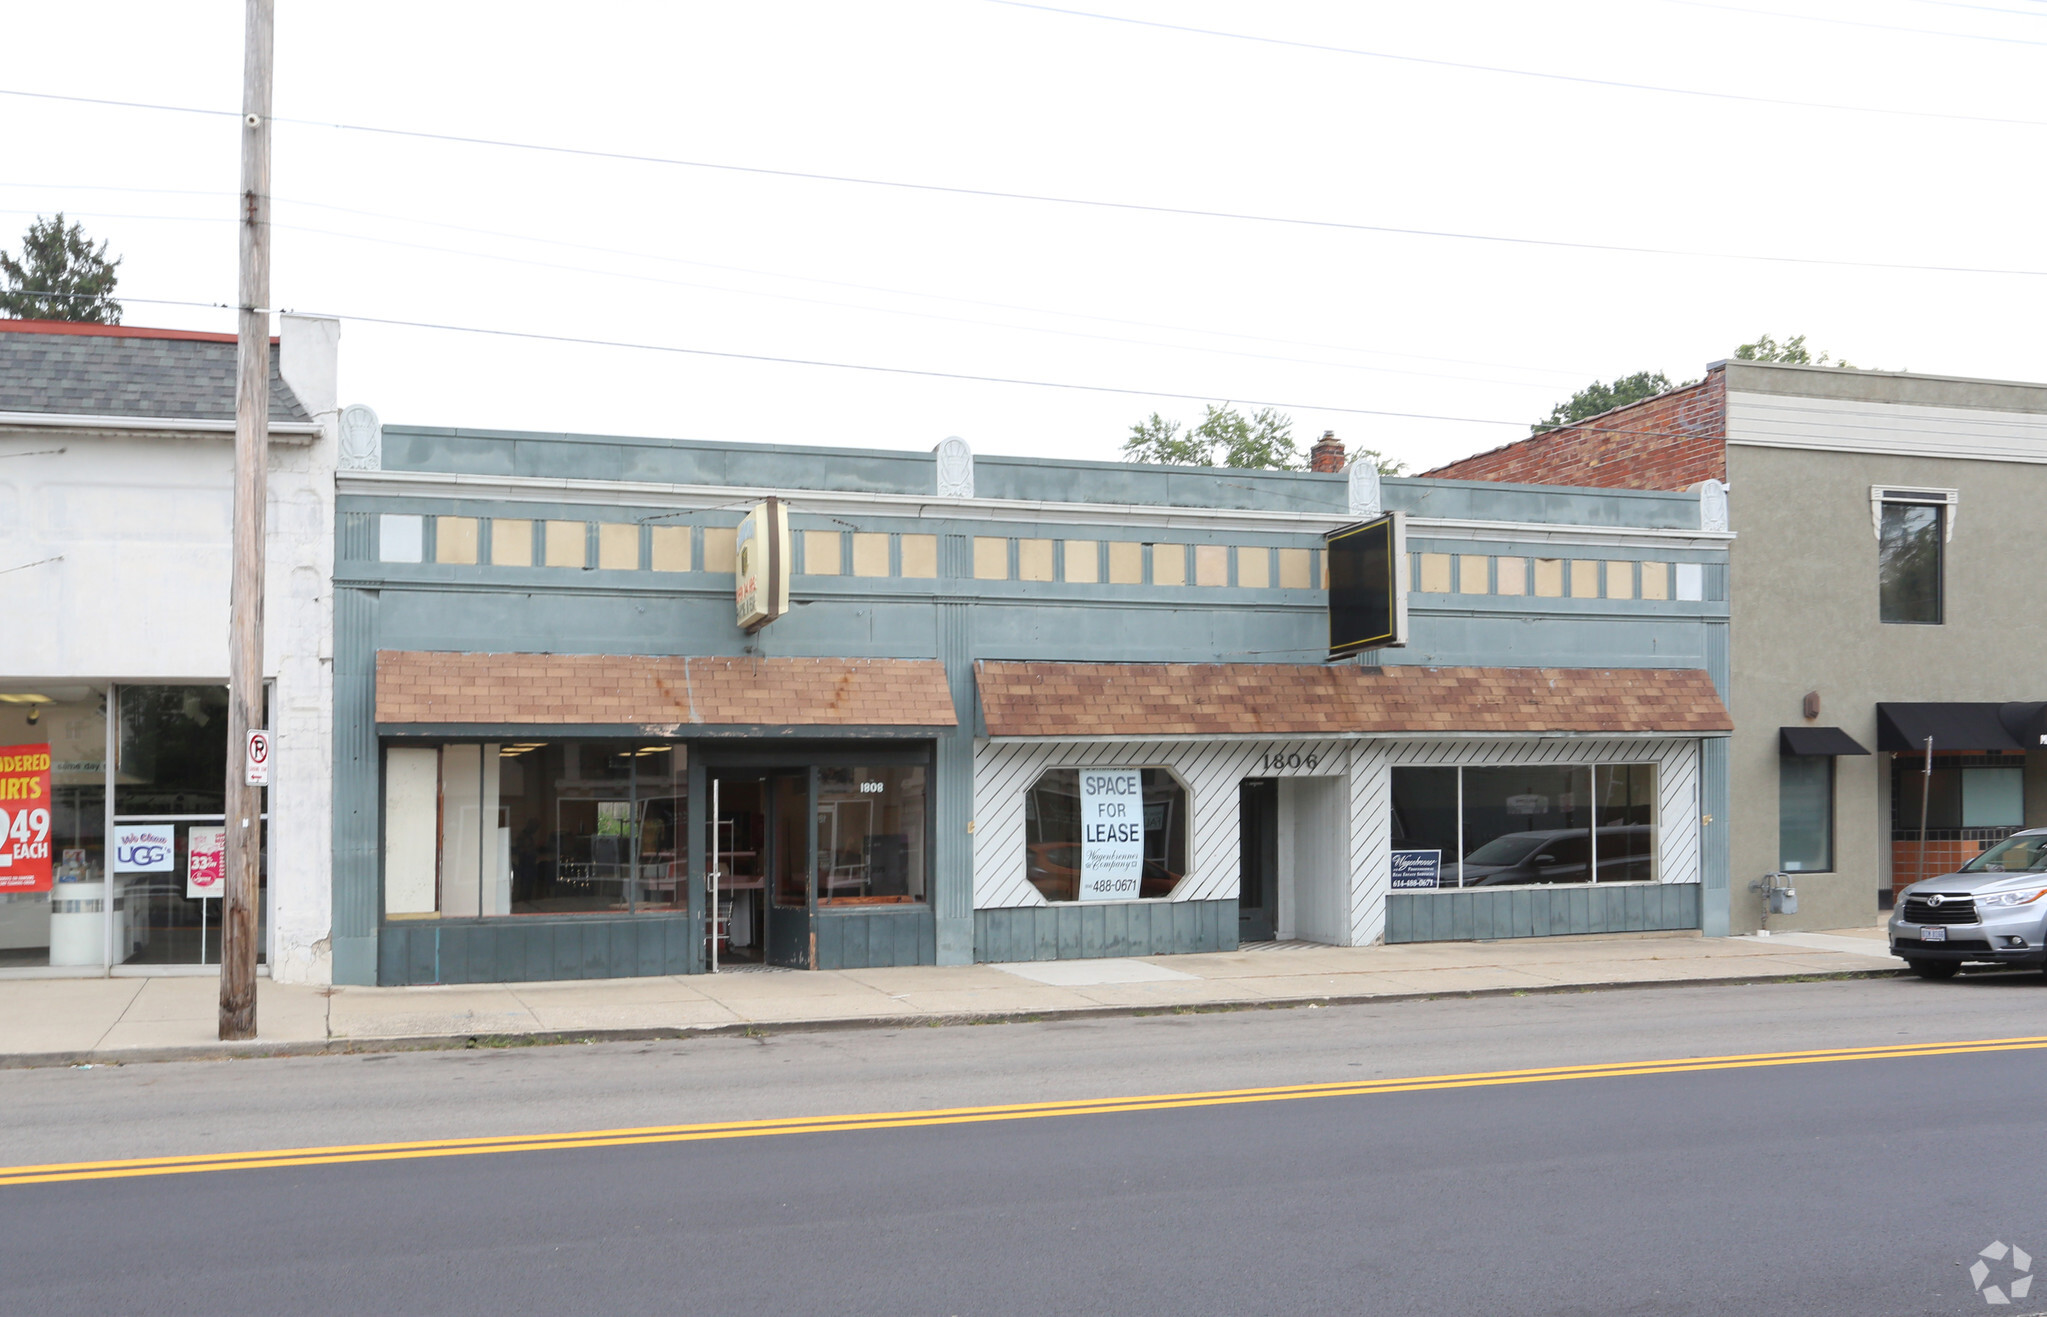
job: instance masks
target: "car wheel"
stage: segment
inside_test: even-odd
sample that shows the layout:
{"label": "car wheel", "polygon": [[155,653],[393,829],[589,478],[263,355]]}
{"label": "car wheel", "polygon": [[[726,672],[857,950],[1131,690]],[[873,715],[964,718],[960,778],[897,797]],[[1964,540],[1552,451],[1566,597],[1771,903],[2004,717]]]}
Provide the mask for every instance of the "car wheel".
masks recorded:
{"label": "car wheel", "polygon": [[1959,970],[1959,964],[1921,960],[1908,960],[1907,965],[1912,972],[1923,979],[1934,980],[1942,980],[1955,977]]}

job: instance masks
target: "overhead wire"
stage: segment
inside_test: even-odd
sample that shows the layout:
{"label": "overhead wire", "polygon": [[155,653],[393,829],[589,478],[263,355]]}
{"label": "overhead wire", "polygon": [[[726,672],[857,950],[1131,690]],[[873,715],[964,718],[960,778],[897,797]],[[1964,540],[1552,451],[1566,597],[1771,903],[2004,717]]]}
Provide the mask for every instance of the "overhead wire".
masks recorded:
{"label": "overhead wire", "polygon": [[[1340,405],[1254,398],[1220,392],[1196,393],[967,373],[816,358],[804,358],[686,346],[356,314],[352,312],[284,309],[284,313],[375,325],[580,346],[589,346],[770,364],[790,365],[956,381],[1210,403],[1351,415],[1519,427],[1525,427],[1526,421],[1364,408]],[[238,309],[221,302],[120,296],[122,303],[214,309]],[[1607,432],[1664,437],[1694,437],[1693,432],[1637,430],[1599,427]],[[95,295],[38,292],[34,295],[52,298],[89,298]],[[268,315],[281,308],[254,308]]]}
{"label": "overhead wire", "polygon": [[[1248,351],[1238,348],[1176,343],[1054,327],[1011,323],[909,309],[878,306],[670,278],[641,272],[613,270],[287,223],[273,219],[272,229],[470,258],[696,290],[993,329],[1147,347],[1378,374],[1490,384],[1503,387],[1548,391],[1555,386],[1528,380],[1513,380],[1363,363],[1322,360]],[[234,223],[233,216],[139,216],[122,213],[81,211],[67,212],[83,219],[174,219],[201,222]],[[0,208],[0,214],[27,214],[36,212]]]}
{"label": "overhead wire", "polygon": [[2047,127],[2047,120],[1825,102],[1652,84],[1411,55],[1219,29],[1062,7],[1029,0],[982,0],[986,3],[1052,14],[1283,47],[1417,65],[1615,89],[1790,108],[2027,127]]}
{"label": "overhead wire", "polygon": [[[1569,369],[1428,354],[1256,334],[1094,314],[1066,309],[997,301],[756,268],[521,233],[273,195],[274,205],[317,209],[333,213],[497,238],[504,240],[752,276],[917,299],[1232,340],[1272,344],[1408,360],[1518,371],[1529,374],[1576,378],[1595,375],[1598,371],[1580,368]],[[234,196],[228,191],[130,188],[101,185],[66,185],[0,182],[0,188],[153,193],[221,197]],[[155,218],[107,212],[65,212],[87,218]],[[306,230],[378,242],[396,240],[325,230]],[[42,213],[11,209],[0,211],[5,214]],[[231,217],[172,217],[233,219]],[[464,254],[486,255],[463,249]]]}
{"label": "overhead wire", "polygon": [[[700,169],[796,180],[836,183],[935,194],[1089,208],[1109,211],[1280,225],[1330,231],[1345,231],[1620,254],[1836,268],[1975,275],[2041,277],[2047,271],[1987,267],[1653,247],[1400,226],[1033,193],[774,168],[413,130],[280,117],[275,122],[422,140],[626,162]],[[0,88],[0,95],[224,116],[232,112],[71,96]],[[1104,17],[1025,3],[1021,0],[985,0],[1089,17]],[[2036,126],[2047,126],[2045,121],[2025,121]]]}

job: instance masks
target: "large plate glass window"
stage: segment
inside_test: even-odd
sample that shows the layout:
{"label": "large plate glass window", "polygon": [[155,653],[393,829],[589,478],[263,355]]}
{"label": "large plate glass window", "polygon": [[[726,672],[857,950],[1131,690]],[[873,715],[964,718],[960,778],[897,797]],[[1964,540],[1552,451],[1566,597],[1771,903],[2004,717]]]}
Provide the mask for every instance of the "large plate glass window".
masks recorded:
{"label": "large plate glass window", "polygon": [[686,907],[686,782],[683,747],[664,743],[578,740],[463,743],[419,747],[391,746],[385,754],[385,910],[393,918],[672,911]]}
{"label": "large plate glass window", "polygon": [[[223,685],[132,685],[117,686],[114,701],[117,717],[114,775],[115,962],[137,964],[218,964],[220,956],[220,887],[224,853],[224,793],[227,764],[227,688]],[[266,844],[259,860],[259,960],[267,943],[267,827]]]}
{"label": "large plate glass window", "polygon": [[32,783],[38,797],[47,773],[47,797],[24,800],[29,788],[20,786],[17,797],[0,802],[0,847],[9,863],[0,868],[0,967],[100,966],[105,963],[105,793],[106,687],[82,685],[54,685],[0,689],[0,747],[14,763],[3,774],[9,783]]}
{"label": "large plate glass window", "polygon": [[910,903],[925,900],[926,770],[923,766],[819,768],[817,800],[818,898],[821,905],[883,904]]}
{"label": "large plate glass window", "polygon": [[1441,850],[1440,886],[1493,888],[1601,882],[1649,882],[1658,880],[1656,768],[1651,764],[1450,767],[1398,767],[1391,770],[1391,838],[1395,850]]}
{"label": "large plate glass window", "polygon": [[[1162,898],[1171,895],[1187,873],[1188,792],[1168,770],[1119,768],[1058,768],[1046,770],[1025,794],[1026,877],[1048,902],[1106,899]],[[1087,838],[1096,838],[1092,855]]]}

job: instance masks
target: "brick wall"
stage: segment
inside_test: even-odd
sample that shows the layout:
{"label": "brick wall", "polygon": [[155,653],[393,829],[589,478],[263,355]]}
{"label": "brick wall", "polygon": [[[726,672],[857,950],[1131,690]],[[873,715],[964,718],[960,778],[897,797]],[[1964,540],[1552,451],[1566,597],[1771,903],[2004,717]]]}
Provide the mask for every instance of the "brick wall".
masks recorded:
{"label": "brick wall", "polygon": [[1595,417],[1424,472],[1425,476],[1454,479],[1632,489],[1681,490],[1707,478],[1726,480],[1725,435],[1725,371],[1715,369],[1700,382]]}
{"label": "brick wall", "polygon": [[1924,878],[1933,878],[1952,873],[1997,842],[1993,840],[1935,840],[1925,842],[1893,840],[1891,844],[1892,860],[1892,893]]}

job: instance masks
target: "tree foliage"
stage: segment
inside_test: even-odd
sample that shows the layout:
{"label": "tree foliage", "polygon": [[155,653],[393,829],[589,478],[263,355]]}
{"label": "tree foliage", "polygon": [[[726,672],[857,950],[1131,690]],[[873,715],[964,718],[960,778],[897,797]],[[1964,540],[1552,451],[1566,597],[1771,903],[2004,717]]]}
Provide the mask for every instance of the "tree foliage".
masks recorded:
{"label": "tree foliage", "polygon": [[[1191,428],[1153,412],[1144,422],[1133,425],[1122,449],[1125,461],[1243,469],[1303,470],[1308,467],[1308,456],[1302,452],[1292,435],[1292,418],[1268,407],[1247,417],[1232,406],[1208,404],[1204,418]],[[1374,449],[1359,449],[1352,460],[1370,458],[1383,474],[1398,475],[1405,471],[1404,463],[1389,460]]]}
{"label": "tree foliage", "polygon": [[1745,344],[1736,349],[1734,356],[1738,360],[1821,366],[1833,365],[1841,369],[1856,369],[1847,361],[1831,362],[1828,353],[1822,352],[1815,358],[1806,345],[1806,335],[1792,336],[1781,344],[1765,333],[1754,342]]}
{"label": "tree foliage", "polygon": [[1618,407],[1629,405],[1671,390],[1674,386],[1663,372],[1642,371],[1616,380],[1609,384],[1597,380],[1573,394],[1569,400],[1554,406],[1549,416],[1531,426],[1531,433],[1538,434],[1583,420]]}
{"label": "tree foliage", "polygon": [[108,259],[105,239],[95,247],[77,222],[67,225],[61,212],[50,218],[39,217],[27,228],[18,257],[0,250],[0,275],[7,285],[0,289],[0,315],[12,318],[57,320],[102,324],[119,324],[124,309],[113,297],[120,258]]}

